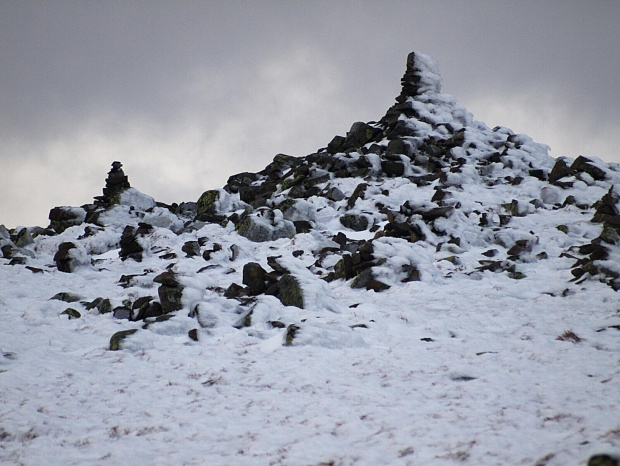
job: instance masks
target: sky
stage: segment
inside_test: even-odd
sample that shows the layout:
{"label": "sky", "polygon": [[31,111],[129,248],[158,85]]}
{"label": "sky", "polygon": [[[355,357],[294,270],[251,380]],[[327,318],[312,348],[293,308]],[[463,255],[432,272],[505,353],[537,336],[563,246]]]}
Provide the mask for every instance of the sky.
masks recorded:
{"label": "sky", "polygon": [[161,2],[153,0],[116,2],[0,0],[0,223],[9,227],[47,225],[49,211],[53,206],[87,204],[100,193],[113,160],[121,161],[132,186],[164,203],[194,201],[207,189],[221,188],[231,174],[262,170],[279,152],[302,157],[326,146],[335,134],[344,135],[354,122],[380,120],[397,96],[409,51],[428,53],[438,61],[445,91],[491,128],[500,124],[550,146],[552,157],[583,155],[620,163],[620,2],[616,1],[355,1],[201,1]]}

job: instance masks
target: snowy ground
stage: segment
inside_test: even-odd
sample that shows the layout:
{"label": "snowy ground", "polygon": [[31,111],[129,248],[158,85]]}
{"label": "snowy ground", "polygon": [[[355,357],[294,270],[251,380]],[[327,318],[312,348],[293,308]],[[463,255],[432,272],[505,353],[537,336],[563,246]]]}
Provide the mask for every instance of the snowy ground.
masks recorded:
{"label": "snowy ground", "polygon": [[[487,128],[441,90],[436,62],[423,54],[411,54],[400,100],[379,123],[355,125],[337,149],[297,159],[279,154],[263,172],[239,175],[223,190],[206,192],[194,206],[193,214],[164,205],[130,187],[118,161],[113,164],[99,205],[55,209],[52,222],[70,219],[74,225],[55,236],[36,228],[0,232],[0,463],[35,465],[169,465],[401,465],[414,464],[533,465],[584,465],[593,453],[620,454],[620,297],[617,291],[620,269],[620,166],[591,158],[552,160],[544,146],[502,127]],[[129,321],[127,309],[140,298],[162,300],[155,278],[164,272],[183,288],[180,309],[158,322]],[[254,261],[268,272],[280,298],[263,290],[254,299],[224,297],[230,286],[243,283],[243,268]],[[371,274],[376,293],[338,277],[346,258],[357,266],[355,279]],[[284,306],[284,276],[300,286],[304,306]],[[144,251],[141,262],[119,259],[119,246],[128,255],[128,244]],[[114,352],[109,341],[118,331],[136,329]],[[74,243],[63,258],[73,264],[69,274],[55,254],[66,241]],[[98,298],[107,298],[117,314],[87,307]],[[61,292],[80,295],[74,303],[51,298]],[[68,319],[66,308],[73,308],[81,317]],[[265,237],[250,237],[252,227]],[[186,256],[192,244],[200,250]]]}
{"label": "snowy ground", "polygon": [[[59,291],[72,291],[90,299],[99,296],[123,296],[126,290],[113,284],[120,275],[147,269],[161,259],[154,255],[141,264],[109,260],[105,271],[87,267],[74,274],[45,272],[45,280],[21,266],[0,266],[1,351],[0,368],[0,458],[3,464],[449,464],[578,464],[597,451],[620,451],[620,330],[609,326],[618,325],[618,293],[598,282],[567,286],[570,274],[560,258],[522,280],[512,280],[504,274],[484,273],[481,281],[462,274],[427,282],[411,282],[383,292],[353,290],[342,279],[329,284],[331,298],[337,300],[336,312],[282,307],[273,297],[261,296],[254,313],[264,321],[274,318],[307,324],[298,336],[301,346],[283,346],[285,329],[236,329],[227,324],[201,330],[198,343],[188,339],[187,330],[197,327],[196,320],[182,314],[127,339],[123,351],[108,351],[110,335],[121,329],[140,328],[141,324],[84,311],[81,320],[59,315],[70,304],[48,299]],[[218,227],[207,226],[212,241],[236,241],[247,254],[265,254],[257,246]],[[237,264],[222,256],[236,271],[232,278],[224,270],[195,274],[204,283],[240,282]],[[276,241],[278,255],[297,249],[312,235]],[[556,339],[569,329],[582,340],[578,343]]]}

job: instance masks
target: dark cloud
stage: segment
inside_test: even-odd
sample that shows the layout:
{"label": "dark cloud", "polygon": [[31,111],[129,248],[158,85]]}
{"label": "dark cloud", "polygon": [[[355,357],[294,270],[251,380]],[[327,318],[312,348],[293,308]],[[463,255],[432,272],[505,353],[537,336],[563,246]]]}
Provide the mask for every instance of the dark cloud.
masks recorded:
{"label": "dark cloud", "polygon": [[[407,53],[416,49],[432,55],[440,62],[446,92],[451,93],[479,119],[492,126],[503,124],[553,146],[552,154],[576,157],[580,151],[618,162],[616,129],[620,123],[619,2],[575,2],[563,1],[396,2],[327,1],[303,2],[166,2],[144,1],[116,2],[0,2],[0,161],[0,223],[43,223],[51,204],[82,204],[98,193],[111,160],[122,159],[135,186],[165,202],[195,199],[203,189],[221,185],[230,173],[260,169],[279,151],[301,156],[325,145],[335,133],[343,134],[354,121],[378,120],[397,95]],[[71,178],[70,184],[52,181],[60,175]],[[78,167],[81,176],[68,177]]]}

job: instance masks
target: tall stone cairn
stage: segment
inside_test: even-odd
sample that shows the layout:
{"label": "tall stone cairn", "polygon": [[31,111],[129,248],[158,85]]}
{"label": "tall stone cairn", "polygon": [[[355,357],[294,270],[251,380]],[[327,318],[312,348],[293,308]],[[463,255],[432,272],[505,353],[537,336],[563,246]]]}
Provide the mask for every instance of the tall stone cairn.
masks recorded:
{"label": "tall stone cairn", "polygon": [[103,189],[103,196],[99,196],[95,197],[95,204],[101,206],[106,207],[116,203],[115,198],[122,192],[131,187],[127,177],[122,170],[122,163],[118,161],[114,161],[106,179],[106,185]]}

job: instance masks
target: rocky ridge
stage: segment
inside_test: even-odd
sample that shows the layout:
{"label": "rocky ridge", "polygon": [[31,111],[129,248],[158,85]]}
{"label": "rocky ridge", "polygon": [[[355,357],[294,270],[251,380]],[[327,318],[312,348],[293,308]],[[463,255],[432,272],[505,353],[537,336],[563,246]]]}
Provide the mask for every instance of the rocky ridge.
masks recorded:
{"label": "rocky ridge", "polygon": [[[570,285],[600,279],[617,291],[620,287],[620,167],[587,157],[552,159],[547,147],[501,126],[489,129],[442,91],[437,62],[425,55],[411,52],[396,102],[379,121],[354,123],[346,136],[336,136],[325,147],[302,158],[279,154],[261,172],[233,174],[222,189],[205,191],[196,202],[165,205],[131,187],[119,161],[113,162],[102,196],[81,207],[55,207],[49,212],[50,226],[0,230],[2,264],[26,268],[45,279],[51,274],[87,269],[110,278],[105,272],[111,262],[123,261],[129,273],[114,278],[114,286],[126,290],[115,298],[83,295],[64,313],[73,319],[85,312],[112,313],[115,318],[143,322],[145,329],[180,312],[195,319],[196,327],[188,330],[188,338],[197,339],[215,325],[230,325],[259,334],[286,327],[283,344],[294,344],[303,324],[292,309],[337,312],[330,284],[346,282],[349,286],[378,293],[414,281],[448,280],[457,274],[483,281],[488,274],[503,274],[512,280],[527,280],[536,275],[537,265],[548,260],[566,275],[566,295],[572,293]],[[135,329],[112,338],[111,349],[122,348],[121,339],[133,335]],[[278,301],[277,313],[260,308]]]}

